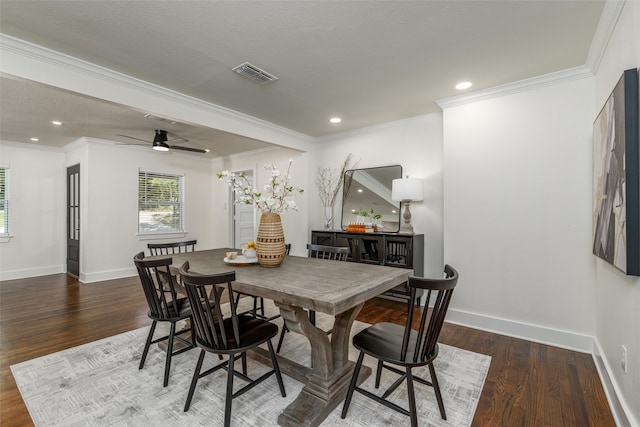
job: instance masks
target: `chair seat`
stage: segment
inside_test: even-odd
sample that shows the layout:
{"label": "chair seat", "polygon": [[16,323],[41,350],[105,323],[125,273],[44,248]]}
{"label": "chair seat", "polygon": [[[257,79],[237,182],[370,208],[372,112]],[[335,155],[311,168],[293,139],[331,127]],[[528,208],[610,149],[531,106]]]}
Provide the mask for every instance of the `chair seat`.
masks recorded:
{"label": "chair seat", "polygon": [[226,349],[213,349],[204,342],[197,338],[197,342],[199,347],[210,350],[214,350],[219,353],[237,353],[256,346],[271,339],[277,334],[279,329],[277,325],[261,319],[247,314],[237,315],[239,334],[240,346],[236,340],[233,331],[232,318],[225,318],[223,321],[225,332],[228,341]]}
{"label": "chair seat", "polygon": [[401,360],[401,351],[405,329],[405,325],[399,325],[392,323],[382,322],[371,326],[354,336],[353,340],[353,344],[356,348],[365,353],[378,359],[401,366],[421,366],[426,364],[435,359],[438,353],[438,345],[436,344],[433,352],[424,359],[418,358],[416,362],[413,362],[414,358],[416,341],[418,338],[418,331],[412,330],[409,339],[409,344],[405,361]]}

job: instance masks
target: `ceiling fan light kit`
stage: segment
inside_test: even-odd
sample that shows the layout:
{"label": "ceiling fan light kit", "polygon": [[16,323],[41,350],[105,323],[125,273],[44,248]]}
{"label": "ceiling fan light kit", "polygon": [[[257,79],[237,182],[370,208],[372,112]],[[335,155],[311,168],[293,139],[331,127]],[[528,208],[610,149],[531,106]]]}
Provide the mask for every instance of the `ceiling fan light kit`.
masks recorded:
{"label": "ceiling fan light kit", "polygon": [[156,130],[155,133],[156,133],[153,142],[153,147],[152,147],[154,150],[164,152],[169,151],[170,147],[166,142],[168,140],[167,136],[167,132],[163,130]]}
{"label": "ceiling fan light kit", "polygon": [[170,150],[169,146],[166,143],[162,142],[153,142],[153,149],[157,151],[165,152]]}

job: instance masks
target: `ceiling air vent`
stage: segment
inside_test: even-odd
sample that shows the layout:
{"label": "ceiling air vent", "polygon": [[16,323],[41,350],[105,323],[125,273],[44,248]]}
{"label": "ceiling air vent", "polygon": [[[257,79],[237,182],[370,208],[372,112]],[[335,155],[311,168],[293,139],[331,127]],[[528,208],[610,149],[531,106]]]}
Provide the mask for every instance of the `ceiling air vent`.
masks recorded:
{"label": "ceiling air vent", "polygon": [[274,81],[278,79],[277,77],[247,62],[246,62],[233,68],[233,71],[248,78],[261,84],[266,84]]}

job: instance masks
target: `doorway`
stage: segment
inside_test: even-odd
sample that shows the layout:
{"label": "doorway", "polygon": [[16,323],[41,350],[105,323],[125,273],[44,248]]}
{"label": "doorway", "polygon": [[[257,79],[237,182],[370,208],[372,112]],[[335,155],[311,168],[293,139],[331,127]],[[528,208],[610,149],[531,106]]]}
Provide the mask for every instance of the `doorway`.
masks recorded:
{"label": "doorway", "polygon": [[80,251],[80,165],[79,164],[67,168],[67,258],[66,262],[67,268],[67,274],[71,275],[77,278],[79,277]]}
{"label": "doorway", "polygon": [[[232,218],[234,234],[233,235],[233,248],[240,248],[250,240],[255,240],[255,211],[253,206],[242,203],[236,203],[237,200],[235,192],[232,192]],[[249,185],[253,186],[253,170],[238,171],[235,174],[244,173]]]}

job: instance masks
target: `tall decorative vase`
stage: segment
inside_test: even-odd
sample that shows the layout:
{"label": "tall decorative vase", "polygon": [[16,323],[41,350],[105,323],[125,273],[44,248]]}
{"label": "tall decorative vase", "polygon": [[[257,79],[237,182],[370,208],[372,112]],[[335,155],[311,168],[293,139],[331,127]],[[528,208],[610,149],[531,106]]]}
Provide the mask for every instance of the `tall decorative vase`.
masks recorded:
{"label": "tall decorative vase", "polygon": [[333,229],[333,207],[329,206],[325,206],[324,209],[324,225],[325,229],[329,230]]}
{"label": "tall decorative vase", "polygon": [[259,264],[263,267],[277,267],[283,262],[285,255],[285,240],[280,215],[273,213],[263,213],[260,219],[256,242],[256,252]]}

